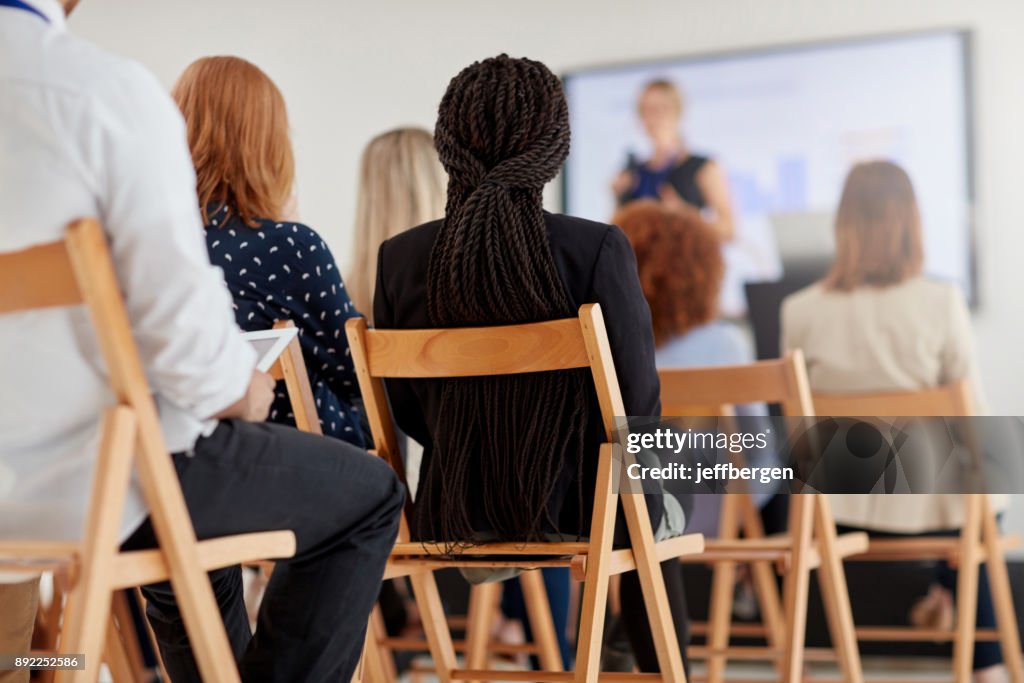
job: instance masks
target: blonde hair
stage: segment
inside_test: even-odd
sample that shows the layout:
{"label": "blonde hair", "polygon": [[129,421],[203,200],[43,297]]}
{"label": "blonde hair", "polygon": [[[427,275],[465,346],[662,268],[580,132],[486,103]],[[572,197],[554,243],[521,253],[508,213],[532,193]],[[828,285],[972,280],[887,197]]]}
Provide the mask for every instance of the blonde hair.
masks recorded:
{"label": "blonde hair", "polygon": [[172,96],[185,117],[188,141],[197,175],[197,191],[204,221],[209,222],[208,208],[225,205],[248,225],[255,226],[257,218],[280,220],[290,197],[294,178],[294,159],[289,134],[287,114],[283,96],[270,78],[256,66],[241,58],[226,56],[200,58],[187,67],[173,87]]}
{"label": "blonde hair", "polygon": [[382,242],[414,226],[443,217],[445,208],[447,178],[440,164],[431,133],[421,128],[398,128],[379,135],[367,144],[361,158],[355,226],[355,251],[352,271],[346,279],[350,295],[358,310],[372,320],[372,298],[375,286],[378,250]]}
{"label": "blonde hair", "polygon": [[856,164],[846,179],[835,222],[836,254],[831,270],[824,280],[825,288],[846,291],[862,286],[886,286],[900,283],[922,272],[924,258],[919,210],[911,180],[905,171],[896,164],[884,160]]}
{"label": "blonde hair", "polygon": [[673,102],[679,114],[682,115],[685,104],[685,99],[682,91],[677,85],[667,78],[659,78],[650,81],[645,84],[641,92],[641,96],[652,90],[657,90],[668,96]]}

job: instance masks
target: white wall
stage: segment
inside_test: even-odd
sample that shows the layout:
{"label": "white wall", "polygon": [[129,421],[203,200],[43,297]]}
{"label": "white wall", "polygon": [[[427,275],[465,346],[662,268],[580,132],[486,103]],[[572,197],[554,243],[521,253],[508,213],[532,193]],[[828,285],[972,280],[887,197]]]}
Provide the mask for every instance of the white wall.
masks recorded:
{"label": "white wall", "polygon": [[516,0],[502,3],[465,0],[286,0],[84,0],[70,23],[75,31],[112,50],[141,60],[169,86],[191,59],[210,54],[237,54],[256,62],[278,82],[289,104],[298,161],[300,205],[303,219],[323,233],[340,261],[348,261],[357,161],[362,146],[373,134],[400,124],[432,125],[438,101],[450,77],[472,60],[504,51],[543,60],[555,71],[592,64],[858,35],[939,27],[965,27],[975,30],[976,145],[980,290],[983,303],[975,318],[983,380],[995,413],[1024,415],[1024,326],[1018,320],[1024,306],[1024,152],[1024,39],[1024,3],[1020,0],[736,0]]}

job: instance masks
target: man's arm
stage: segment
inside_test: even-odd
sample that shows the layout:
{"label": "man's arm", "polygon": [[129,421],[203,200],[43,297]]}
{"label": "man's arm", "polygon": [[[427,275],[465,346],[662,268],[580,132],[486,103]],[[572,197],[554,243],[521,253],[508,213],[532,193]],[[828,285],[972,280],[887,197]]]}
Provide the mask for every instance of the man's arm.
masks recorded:
{"label": "man's arm", "polygon": [[239,334],[221,272],[209,264],[195,190],[195,178],[182,120],[177,108],[153,77],[132,63],[93,101],[99,126],[95,148],[100,216],[109,239],[117,274],[123,290],[132,327],[151,386],[160,396],[201,419],[217,415],[260,419],[261,387],[265,382],[253,374],[256,352]]}

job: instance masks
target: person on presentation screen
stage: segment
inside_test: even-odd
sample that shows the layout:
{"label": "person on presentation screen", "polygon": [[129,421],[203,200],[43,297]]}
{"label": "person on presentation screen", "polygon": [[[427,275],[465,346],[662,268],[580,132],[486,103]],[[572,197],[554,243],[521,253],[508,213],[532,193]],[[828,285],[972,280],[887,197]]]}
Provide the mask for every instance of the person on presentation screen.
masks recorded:
{"label": "person on presentation screen", "polygon": [[686,212],[698,212],[721,240],[728,241],[734,237],[734,224],[727,182],[723,168],[712,159],[691,153],[684,141],[680,130],[684,109],[683,97],[678,87],[668,79],[656,79],[645,84],[638,101],[638,115],[653,148],[651,158],[642,161],[630,152],[626,167],[613,179],[612,188],[619,205],[642,198],[659,199],[667,207]]}

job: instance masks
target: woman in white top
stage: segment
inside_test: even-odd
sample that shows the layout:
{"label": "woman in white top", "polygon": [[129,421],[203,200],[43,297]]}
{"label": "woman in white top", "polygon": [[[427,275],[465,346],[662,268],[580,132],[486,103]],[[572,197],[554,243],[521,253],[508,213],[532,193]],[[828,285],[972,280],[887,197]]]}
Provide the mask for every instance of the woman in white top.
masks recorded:
{"label": "woman in white top", "polygon": [[[978,380],[968,310],[961,292],[955,285],[923,277],[923,250],[919,211],[911,181],[903,169],[889,162],[877,161],[855,165],[846,181],[835,221],[836,257],[829,274],[821,281],[787,298],[782,305],[782,349],[803,349],[812,390],[819,392],[848,393],[912,390],[934,387],[964,378],[970,382],[980,412],[984,405]],[[839,524],[892,534],[938,533],[955,531],[964,519],[960,496],[952,495],[843,495],[830,497]],[[911,613],[914,620],[948,627],[952,620],[951,571],[942,566],[935,586]],[[1003,680],[1000,651],[996,643],[979,643],[975,651],[975,680]],[[993,618],[987,583],[979,590],[979,622]]]}

